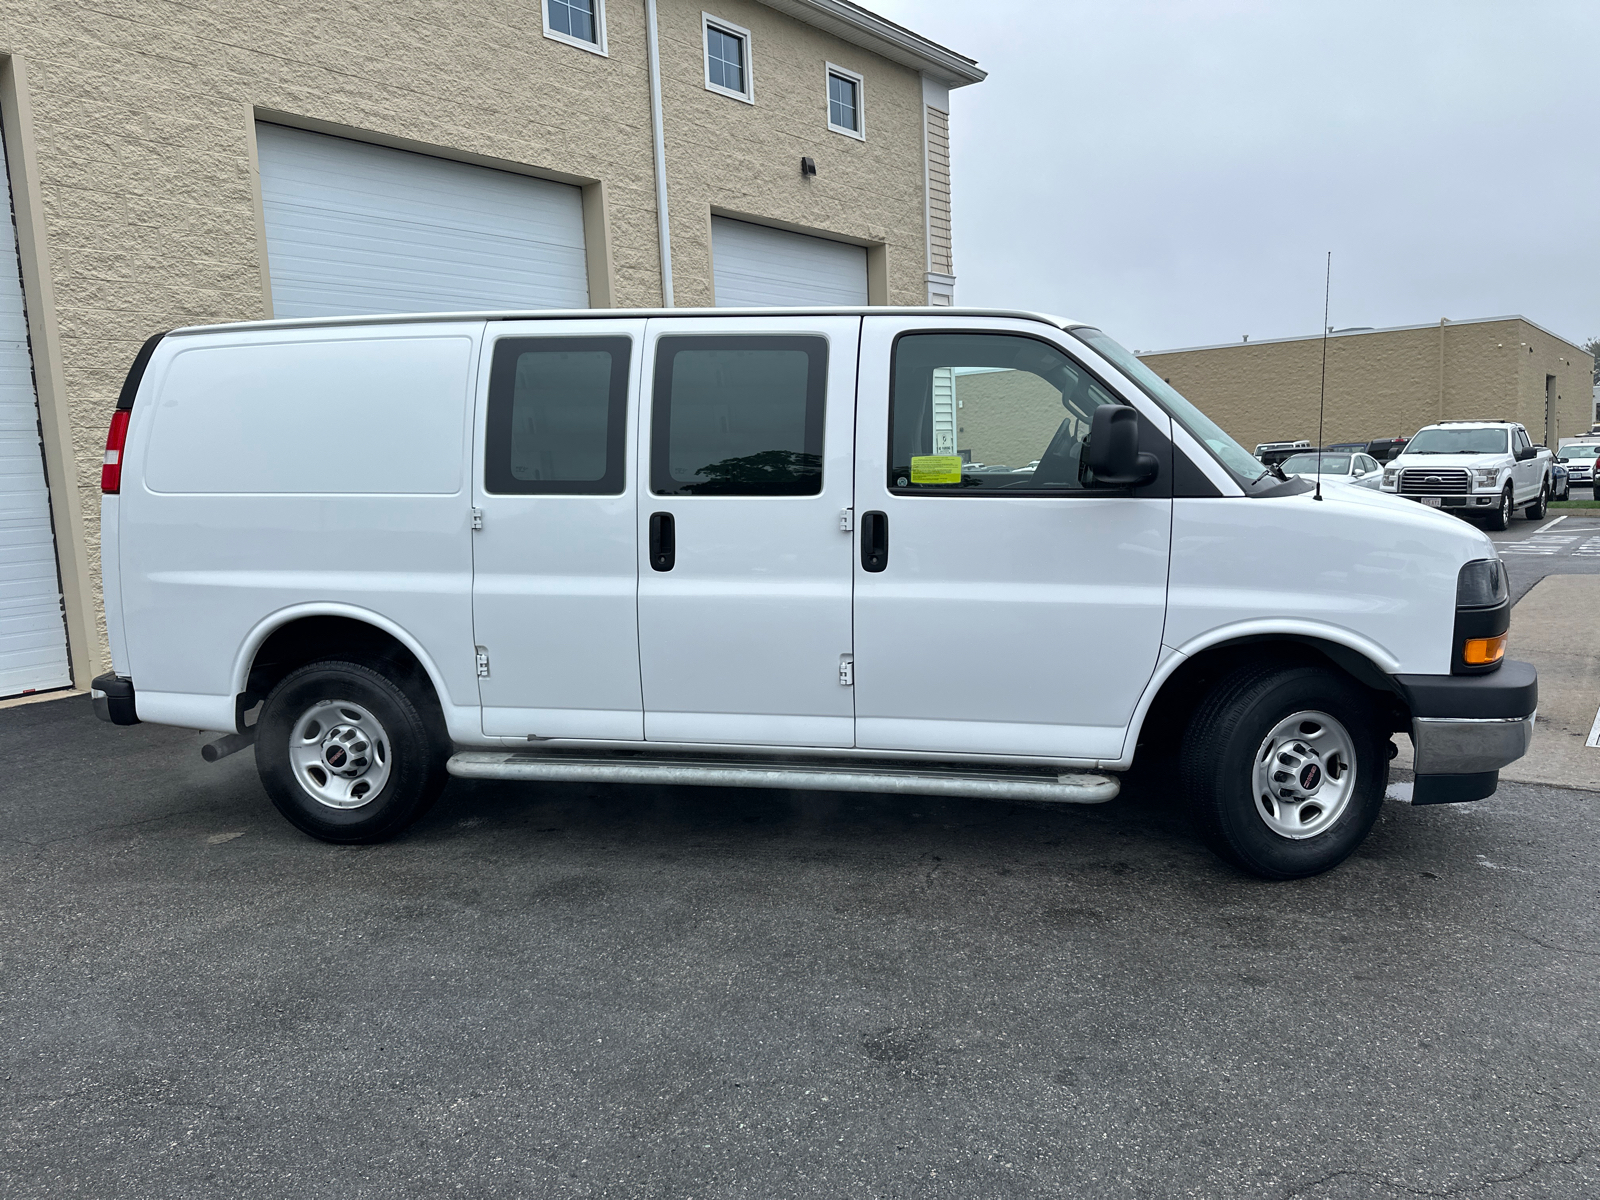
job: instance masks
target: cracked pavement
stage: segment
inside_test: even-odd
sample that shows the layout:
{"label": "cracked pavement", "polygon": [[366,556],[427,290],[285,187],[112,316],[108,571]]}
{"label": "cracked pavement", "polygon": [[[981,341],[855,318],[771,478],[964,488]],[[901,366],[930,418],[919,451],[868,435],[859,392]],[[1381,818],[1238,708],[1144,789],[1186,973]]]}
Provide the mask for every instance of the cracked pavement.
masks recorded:
{"label": "cracked pavement", "polygon": [[0,712],[0,1196],[27,1197],[529,1196],[618,1197],[1520,1197],[1600,1194],[1600,833],[1594,792],[1514,784],[1478,805],[1415,809],[1393,802],[1359,856],[1321,879],[1274,886],[1237,875],[1199,848],[1158,784],[1146,778],[1109,806],[1054,810],[928,799],[567,785],[538,790],[454,781],[436,810],[401,842],[339,849],[305,839],[279,818],[258,790],[249,753],[207,767],[188,731],[101,726],[76,698]]}

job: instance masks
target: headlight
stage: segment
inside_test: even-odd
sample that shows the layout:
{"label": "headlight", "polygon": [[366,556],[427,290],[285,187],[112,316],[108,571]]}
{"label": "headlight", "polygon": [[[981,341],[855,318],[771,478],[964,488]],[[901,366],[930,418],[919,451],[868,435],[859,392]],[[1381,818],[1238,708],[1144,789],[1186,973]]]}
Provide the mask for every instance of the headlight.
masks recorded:
{"label": "headlight", "polygon": [[1480,608],[1496,606],[1504,602],[1508,594],[1507,574],[1500,559],[1485,559],[1467,563],[1462,567],[1458,576],[1457,608]]}
{"label": "headlight", "polygon": [[1395,486],[1399,475],[1399,469],[1386,467],[1383,471],[1382,484],[1387,487]]}
{"label": "headlight", "polygon": [[1472,470],[1475,486],[1480,489],[1492,489],[1497,485],[1499,473],[1498,468],[1473,468]]}

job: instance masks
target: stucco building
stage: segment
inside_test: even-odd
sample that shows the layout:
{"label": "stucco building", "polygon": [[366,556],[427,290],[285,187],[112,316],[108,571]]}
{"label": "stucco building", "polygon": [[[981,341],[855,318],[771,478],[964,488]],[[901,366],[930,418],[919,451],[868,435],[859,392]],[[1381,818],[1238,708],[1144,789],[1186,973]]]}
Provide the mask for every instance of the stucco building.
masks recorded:
{"label": "stucco building", "polygon": [[0,115],[13,222],[0,230],[0,696],[85,682],[104,667],[98,596],[98,472],[107,421],[125,371],[145,337],[176,325],[321,313],[782,303],[952,303],[948,126],[951,90],[984,78],[974,62],[844,0],[470,0],[451,5],[395,0],[316,5],[258,0],[135,1],[94,12],[59,0],[0,0]]}
{"label": "stucco building", "polygon": [[[1409,435],[1439,420],[1497,418],[1522,422],[1534,440],[1556,447],[1558,437],[1586,432],[1591,422],[1592,357],[1577,346],[1518,315],[1393,328],[1338,331],[1327,339],[1324,442],[1351,441]],[[1249,449],[1263,442],[1317,438],[1324,339],[1310,337],[1245,342],[1143,354],[1138,356]]]}

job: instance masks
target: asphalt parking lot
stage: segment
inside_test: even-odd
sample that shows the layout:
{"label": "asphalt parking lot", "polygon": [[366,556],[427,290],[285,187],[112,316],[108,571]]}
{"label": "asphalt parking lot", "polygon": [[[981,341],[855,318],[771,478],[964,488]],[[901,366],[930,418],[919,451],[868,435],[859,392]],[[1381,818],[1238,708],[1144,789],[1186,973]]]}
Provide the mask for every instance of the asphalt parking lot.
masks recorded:
{"label": "asphalt parking lot", "polygon": [[431,816],[399,843],[336,849],[299,836],[264,801],[246,753],[206,767],[192,732],[101,726],[75,697],[0,711],[0,1020],[0,1196],[40,1196],[1135,1197],[1579,1196],[1600,1192],[1599,833],[1592,791],[1508,784],[1489,802],[1427,810],[1392,801],[1361,854],[1333,874],[1276,886],[1241,877],[1198,848],[1157,778],[1104,807],[1054,810],[906,798],[577,786],[536,791],[455,781]]}

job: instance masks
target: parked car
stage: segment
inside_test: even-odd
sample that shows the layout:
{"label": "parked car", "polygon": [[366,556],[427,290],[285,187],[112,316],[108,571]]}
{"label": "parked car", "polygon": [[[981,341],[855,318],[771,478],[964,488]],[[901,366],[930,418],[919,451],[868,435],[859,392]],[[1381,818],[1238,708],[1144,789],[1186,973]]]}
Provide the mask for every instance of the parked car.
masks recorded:
{"label": "parked car", "polygon": [[1311,447],[1311,443],[1304,439],[1291,441],[1257,444],[1253,457],[1268,467],[1279,464],[1285,459],[1296,453]]}
{"label": "parked car", "polygon": [[1329,447],[1320,453],[1316,451],[1303,452],[1290,457],[1280,464],[1280,469],[1285,473],[1315,480],[1320,477],[1323,483],[1335,482],[1377,490],[1380,486],[1383,474],[1381,465],[1365,453]]}
{"label": "parked car", "polygon": [[1514,511],[1520,508],[1529,519],[1543,519],[1550,494],[1553,457],[1547,449],[1534,446],[1522,424],[1504,421],[1446,421],[1424,428],[1411,439],[1403,453],[1384,467],[1382,489],[1431,507],[1448,509],[1462,516],[1485,518],[1490,529],[1506,530]]}
{"label": "parked car", "polygon": [[1365,451],[1380,463],[1387,463],[1404,451],[1405,447],[1409,441],[1409,437],[1397,436],[1392,438],[1376,439],[1368,443]]}
{"label": "parked car", "polygon": [[[1482,531],[1389,496],[1277,478],[1180,394],[1099,329],[1053,318],[981,311],[864,309],[327,317],[179,329],[145,344],[112,414],[102,481],[102,565],[113,671],[93,681],[94,708],[104,719],[214,730],[210,760],[252,745],[262,786],[284,817],[311,836],[346,844],[394,837],[433,802],[448,776],[870,791],[1091,804],[1115,797],[1121,773],[1146,758],[1186,800],[1206,841],[1227,860],[1269,879],[1302,877],[1332,867],[1359,846],[1383,807],[1393,733],[1413,738],[1418,805],[1481,799],[1528,746],[1538,694],[1534,668],[1504,659],[1510,609],[1505,569]],[[1002,473],[966,469],[962,458],[1035,465]]]}
{"label": "parked car", "polygon": [[1557,462],[1565,467],[1572,484],[1582,487],[1593,487],[1596,479],[1596,460],[1600,453],[1600,439],[1590,440],[1586,438],[1567,441],[1560,445],[1557,454]]}
{"label": "parked car", "polygon": [[1552,466],[1552,499],[1559,501],[1565,501],[1570,499],[1570,475],[1565,460],[1558,458]]}

